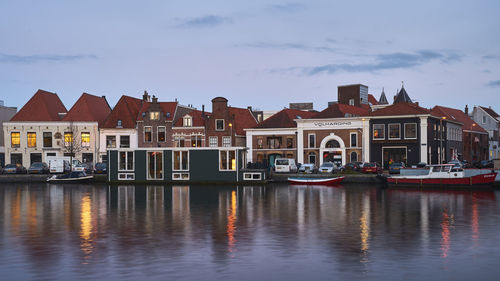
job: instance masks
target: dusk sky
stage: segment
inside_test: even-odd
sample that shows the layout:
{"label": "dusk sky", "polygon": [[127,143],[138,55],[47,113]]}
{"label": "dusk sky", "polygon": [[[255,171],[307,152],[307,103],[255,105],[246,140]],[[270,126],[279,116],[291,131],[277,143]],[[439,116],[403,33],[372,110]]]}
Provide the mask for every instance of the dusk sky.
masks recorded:
{"label": "dusk sky", "polygon": [[83,92],[106,97],[113,107],[122,94],[140,98],[144,90],[164,101],[173,101],[176,97],[182,105],[192,104],[200,109],[203,103],[211,110],[211,99],[217,96],[227,97],[230,105],[240,107],[252,106],[262,110],[279,110],[293,102],[313,102],[316,110],[324,109],[328,102],[337,100],[337,86],[360,83],[369,86],[369,92],[378,99],[383,87],[390,102],[402,82],[410,97],[426,107],[441,105],[463,109],[465,105],[490,105],[500,112],[500,1],[324,1],[314,0],[301,2],[273,1],[101,1],[3,0],[0,4],[0,98],[8,106],[22,107],[38,89],[56,92],[68,109]]}

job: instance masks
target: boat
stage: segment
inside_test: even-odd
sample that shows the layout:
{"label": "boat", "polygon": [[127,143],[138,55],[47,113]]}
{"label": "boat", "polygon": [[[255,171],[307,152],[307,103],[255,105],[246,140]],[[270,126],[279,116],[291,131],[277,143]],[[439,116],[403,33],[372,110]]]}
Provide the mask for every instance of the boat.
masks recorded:
{"label": "boat", "polygon": [[324,178],[305,178],[293,177],[289,177],[288,180],[291,184],[313,185],[333,185],[341,183],[343,181],[344,177]]}
{"label": "boat", "polygon": [[387,184],[390,186],[430,186],[441,187],[445,186],[454,187],[481,186],[490,186],[494,183],[497,173],[491,170],[479,169],[466,169],[458,168],[452,164],[442,164],[440,165],[428,165],[423,169],[407,169],[405,174],[397,176],[391,176],[386,178]]}
{"label": "boat", "polygon": [[73,172],[62,175],[54,175],[51,177],[47,178],[47,182],[52,182],[69,183],[74,182],[76,183],[89,181],[94,178],[92,175],[88,175],[83,171],[73,171]]}

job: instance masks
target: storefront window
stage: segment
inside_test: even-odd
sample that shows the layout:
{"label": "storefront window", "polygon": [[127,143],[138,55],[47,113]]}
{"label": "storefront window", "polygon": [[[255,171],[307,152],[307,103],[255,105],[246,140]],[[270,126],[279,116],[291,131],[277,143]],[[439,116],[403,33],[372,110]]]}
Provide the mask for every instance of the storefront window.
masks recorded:
{"label": "storefront window", "polygon": [[133,163],[134,159],[134,153],[131,151],[125,152],[127,151],[122,151],[120,152],[119,163],[119,170],[126,170],[130,171],[135,169],[132,168],[134,167]]}

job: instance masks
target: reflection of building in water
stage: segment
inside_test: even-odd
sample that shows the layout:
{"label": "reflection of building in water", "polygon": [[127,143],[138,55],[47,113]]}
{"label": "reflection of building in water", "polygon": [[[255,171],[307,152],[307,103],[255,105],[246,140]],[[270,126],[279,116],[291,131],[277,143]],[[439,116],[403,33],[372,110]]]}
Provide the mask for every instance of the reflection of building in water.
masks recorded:
{"label": "reflection of building in water", "polygon": [[82,197],[80,210],[81,216],[81,221],[80,240],[81,238],[80,246],[82,251],[84,255],[84,259],[83,263],[86,264],[90,258],[93,250],[92,239],[92,231],[93,227],[92,222],[92,204],[90,194],[86,194]]}
{"label": "reflection of building in water", "polygon": [[238,212],[238,194],[237,190],[233,190],[229,191],[222,191],[219,193],[218,220],[219,221],[218,226],[220,230],[219,234],[222,234],[222,228],[224,225],[224,233],[227,240],[227,247],[228,252],[233,252],[235,249],[236,238],[235,237],[237,228],[236,224],[238,219],[237,210]]}
{"label": "reflection of building in water", "polygon": [[366,253],[369,249],[370,227],[370,200],[369,193],[365,193],[363,196],[362,208],[361,212],[360,221],[360,228],[361,248],[361,252]]}
{"label": "reflection of building in water", "polygon": [[190,186],[172,186],[172,214],[173,224],[175,228],[179,227],[185,231],[190,232],[191,223],[190,208]]}
{"label": "reflection of building in water", "polygon": [[448,252],[450,247],[450,220],[447,209],[444,209],[442,215],[443,216],[441,224],[441,229],[442,227],[441,233],[442,237],[441,239],[441,243],[442,257],[445,258],[448,256]]}
{"label": "reflection of building in water", "polygon": [[135,186],[118,186],[118,210],[122,212],[125,211],[133,211],[135,207]]}
{"label": "reflection of building in water", "polygon": [[149,228],[153,227],[153,223],[160,221],[165,221],[161,218],[163,218],[165,213],[164,206],[164,186],[146,186],[146,221]]}

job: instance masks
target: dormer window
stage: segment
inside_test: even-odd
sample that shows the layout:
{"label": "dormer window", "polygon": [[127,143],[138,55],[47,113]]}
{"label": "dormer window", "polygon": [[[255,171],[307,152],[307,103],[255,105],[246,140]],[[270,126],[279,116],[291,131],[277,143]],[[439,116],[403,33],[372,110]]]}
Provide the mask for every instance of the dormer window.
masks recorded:
{"label": "dormer window", "polygon": [[224,131],[225,127],[224,129],[224,120],[222,119],[217,119],[215,120],[216,124],[216,131]]}
{"label": "dormer window", "polygon": [[157,120],[155,121],[159,120],[160,114],[159,112],[150,112],[150,120]]}
{"label": "dormer window", "polygon": [[122,127],[122,120],[118,120],[117,123],[117,127],[120,128]]}
{"label": "dormer window", "polygon": [[183,116],[183,126],[186,127],[191,127],[192,125],[192,117],[188,115],[187,114],[184,118]]}

